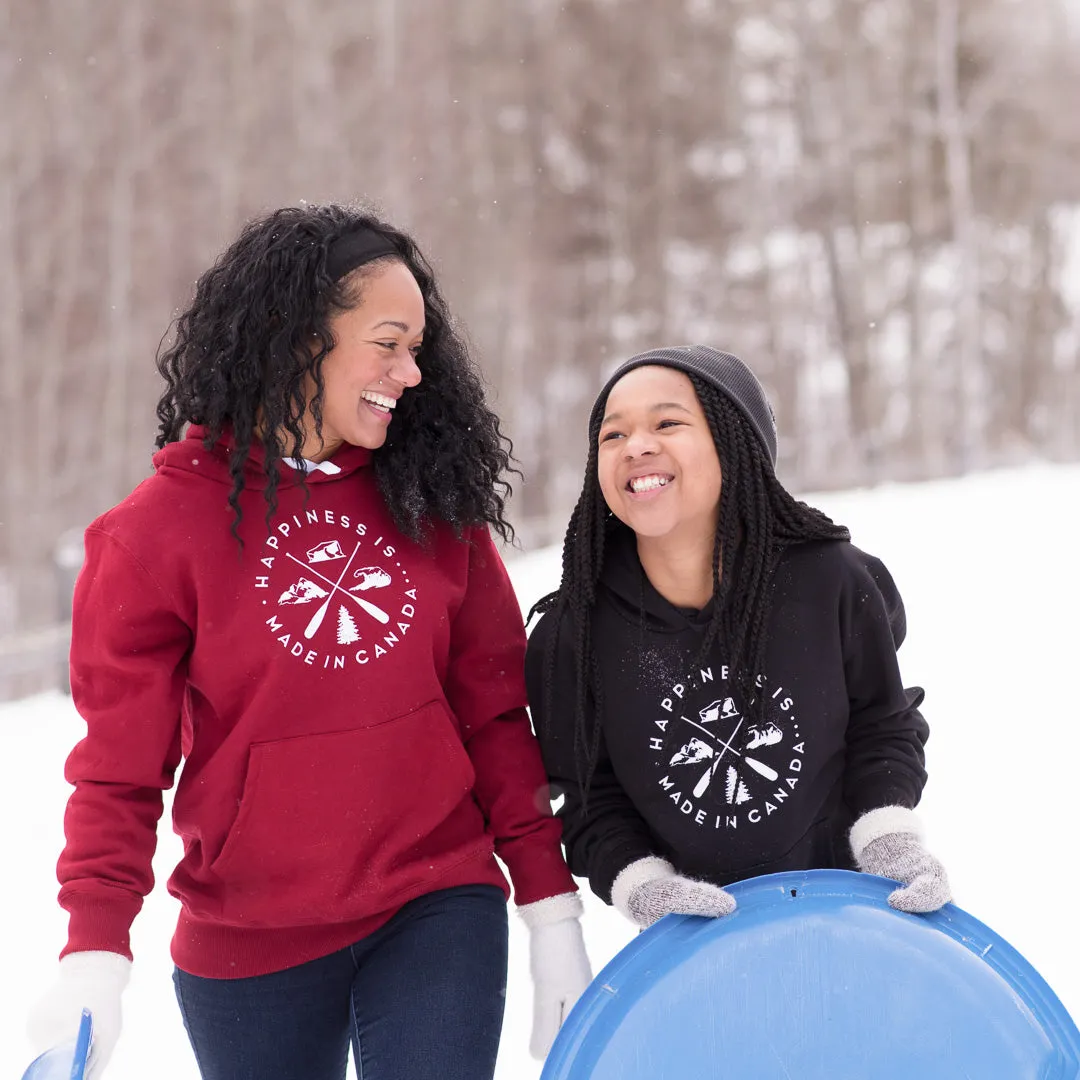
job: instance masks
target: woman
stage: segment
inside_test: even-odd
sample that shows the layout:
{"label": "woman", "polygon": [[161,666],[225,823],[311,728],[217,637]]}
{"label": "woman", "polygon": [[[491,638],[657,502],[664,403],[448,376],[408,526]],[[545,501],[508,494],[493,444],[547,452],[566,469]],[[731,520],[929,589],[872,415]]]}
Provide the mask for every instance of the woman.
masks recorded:
{"label": "woman", "polygon": [[756,378],[739,359],[704,346],[658,349],[629,359],[614,373],[592,408],[585,482],[565,538],[561,588],[536,606],[545,613],[528,641],[527,672],[530,705],[553,788],[566,796],[560,810],[570,869],[642,928],[669,913],[723,916],[736,904],[723,885],[739,879],[784,870],[841,867],[881,874],[903,883],[889,902],[908,912],[935,910],[951,898],[943,869],[924,848],[915,809],[925,783],[922,690],[904,690],[895,654],[906,633],[903,605],[884,564],[850,544],[848,531],[791,496],[775,477],[776,433],[772,410]]}
{"label": "woman", "polygon": [[559,850],[558,825],[546,810],[546,778],[524,706],[524,633],[515,597],[489,531],[511,534],[503,511],[508,449],[425,259],[409,236],[369,214],[336,205],[281,209],[249,225],[202,279],[159,366],[164,379],[155,474],[86,531],[86,559],[75,593],[71,657],[72,695],[88,730],[67,761],[66,843],[57,871],[70,926],[58,982],[33,1015],[32,1032],[42,1047],[67,1038],[87,1005],[96,1022],[90,1075],[99,1076],[120,1030],[120,997],[130,972],[129,927],[152,883],[151,862],[163,794],[183,761],[172,812],[185,852],[168,885],[182,907],[172,946],[177,998],[203,1078],[344,1078],[350,1040],[364,1080],[493,1075],[506,984],[506,883],[494,856],[505,862],[531,938],[535,994],[533,1053],[545,1053],[564,1013],[590,978],[579,925],[580,902]]}

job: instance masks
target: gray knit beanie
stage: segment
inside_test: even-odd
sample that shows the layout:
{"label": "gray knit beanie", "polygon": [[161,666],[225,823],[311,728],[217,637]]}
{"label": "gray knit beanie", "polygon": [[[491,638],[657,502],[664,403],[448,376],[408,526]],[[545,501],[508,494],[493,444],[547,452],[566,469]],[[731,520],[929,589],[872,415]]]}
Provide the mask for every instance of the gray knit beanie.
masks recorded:
{"label": "gray knit beanie", "polygon": [[738,357],[701,345],[658,348],[632,357],[618,367],[600,392],[593,407],[590,423],[590,434],[594,437],[599,428],[608,396],[615,383],[631,369],[649,365],[667,366],[699,377],[714,386],[739,408],[760,440],[773,466],[776,462],[777,448],[776,426],[773,411],[762,387],[748,367]]}

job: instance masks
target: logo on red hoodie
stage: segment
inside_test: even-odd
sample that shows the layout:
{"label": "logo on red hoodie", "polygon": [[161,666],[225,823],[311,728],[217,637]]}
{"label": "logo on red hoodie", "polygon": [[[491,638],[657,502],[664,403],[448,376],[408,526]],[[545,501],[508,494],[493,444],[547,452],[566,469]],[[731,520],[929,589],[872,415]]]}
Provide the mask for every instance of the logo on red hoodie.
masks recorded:
{"label": "logo on red hoodie", "polygon": [[256,574],[255,583],[263,607],[270,610],[264,625],[289,654],[305,664],[327,670],[343,670],[353,664],[367,664],[387,654],[407,635],[416,613],[416,592],[394,546],[380,536],[371,539],[367,525],[330,510],[311,510],[276,523],[266,542],[260,565],[267,573]]}

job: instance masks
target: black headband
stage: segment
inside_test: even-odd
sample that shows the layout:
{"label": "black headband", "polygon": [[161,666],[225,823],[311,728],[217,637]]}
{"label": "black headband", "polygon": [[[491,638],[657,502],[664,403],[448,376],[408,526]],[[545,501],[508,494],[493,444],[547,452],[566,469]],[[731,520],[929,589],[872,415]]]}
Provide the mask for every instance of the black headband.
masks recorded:
{"label": "black headband", "polygon": [[326,272],[334,283],[358,267],[379,258],[389,255],[400,255],[398,248],[384,235],[368,227],[361,227],[334,240],[329,246],[326,259]]}

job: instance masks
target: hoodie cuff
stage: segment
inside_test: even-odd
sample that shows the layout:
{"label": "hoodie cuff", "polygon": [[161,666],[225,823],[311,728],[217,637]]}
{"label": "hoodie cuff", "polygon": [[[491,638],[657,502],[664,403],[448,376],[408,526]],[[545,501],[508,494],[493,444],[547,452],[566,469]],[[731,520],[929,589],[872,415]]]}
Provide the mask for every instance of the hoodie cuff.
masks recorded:
{"label": "hoodie cuff", "polygon": [[577,892],[577,888],[564,859],[557,840],[527,844],[506,845],[497,853],[505,865],[513,886],[515,903],[520,907],[561,894]]}
{"label": "hoodie cuff", "polygon": [[127,902],[115,903],[69,893],[65,895],[62,890],[61,904],[69,911],[68,942],[60,954],[61,958],[74,952],[113,952],[131,961],[130,936],[130,927],[141,905],[141,901],[133,899]]}

